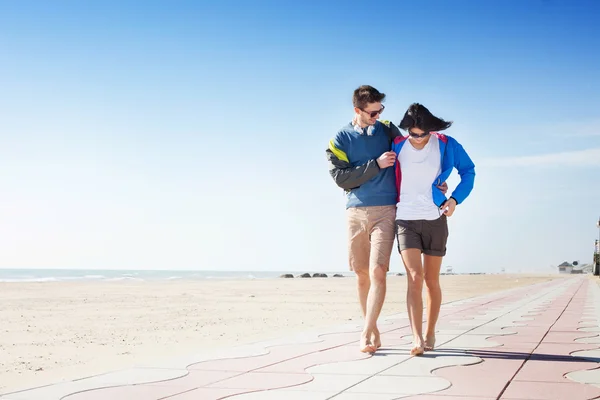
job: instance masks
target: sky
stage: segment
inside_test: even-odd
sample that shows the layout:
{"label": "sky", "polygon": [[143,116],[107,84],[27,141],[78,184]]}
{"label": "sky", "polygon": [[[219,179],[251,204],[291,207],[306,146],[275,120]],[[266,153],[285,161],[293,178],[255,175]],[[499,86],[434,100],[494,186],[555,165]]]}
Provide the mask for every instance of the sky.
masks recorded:
{"label": "sky", "polygon": [[[449,220],[450,234],[444,266],[452,266],[455,272],[550,271],[562,261],[591,262],[600,205],[600,2],[575,0],[485,1],[288,1],[0,1],[0,268],[165,269],[310,271],[347,271],[345,197],[329,175],[325,152],[329,139],[353,117],[352,91],[361,84],[371,84],[386,94],[384,118],[398,123],[411,102],[422,102],[436,115],[455,122],[446,133],[460,141],[476,163],[475,190]],[[394,248],[390,272],[404,271]],[[451,191],[459,181],[456,172],[449,181]]]}

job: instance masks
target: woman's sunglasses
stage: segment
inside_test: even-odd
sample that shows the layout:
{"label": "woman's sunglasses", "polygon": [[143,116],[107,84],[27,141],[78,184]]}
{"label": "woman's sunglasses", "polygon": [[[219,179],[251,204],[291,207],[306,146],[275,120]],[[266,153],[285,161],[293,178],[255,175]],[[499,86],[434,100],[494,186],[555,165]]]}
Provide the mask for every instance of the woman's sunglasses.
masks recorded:
{"label": "woman's sunglasses", "polygon": [[386,107],[382,105],[381,109],[377,111],[371,111],[373,112],[362,110],[362,109],[360,110],[368,114],[371,118],[375,118],[375,117],[383,112],[385,108]]}
{"label": "woman's sunglasses", "polygon": [[431,133],[426,131],[424,133],[420,134],[414,133],[409,130],[408,132],[411,137],[416,138],[423,138],[429,135]]}

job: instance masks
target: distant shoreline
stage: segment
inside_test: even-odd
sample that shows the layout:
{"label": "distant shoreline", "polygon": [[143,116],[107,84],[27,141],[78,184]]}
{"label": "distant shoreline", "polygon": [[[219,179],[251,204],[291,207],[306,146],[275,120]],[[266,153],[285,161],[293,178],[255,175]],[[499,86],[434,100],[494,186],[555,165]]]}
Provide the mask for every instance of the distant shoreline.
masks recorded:
{"label": "distant shoreline", "polygon": [[[190,270],[112,270],[90,269],[83,270],[69,269],[0,269],[0,283],[39,283],[62,282],[151,282],[164,281],[247,280],[279,279],[286,275],[293,275],[293,279],[309,279],[300,277],[304,274],[310,274],[311,279],[324,279],[325,277],[314,277],[315,274],[325,274],[327,278],[331,278],[335,275],[346,277],[355,277],[351,271],[312,271],[308,270],[302,271],[212,271]],[[443,275],[547,275],[552,273],[536,272],[496,272],[472,272],[456,273],[449,274],[441,273]],[[387,276],[405,275],[394,271],[390,271]]]}
{"label": "distant shoreline", "polygon": [[121,282],[141,282],[194,280],[237,280],[274,279],[286,274],[292,274],[296,277],[308,272],[311,276],[315,273],[325,273],[330,278],[335,274],[340,274],[346,276],[353,276],[350,271],[329,271],[325,272],[319,271],[212,271],[190,270],[111,270],[89,269],[84,270],[64,269],[0,269],[0,283],[69,282]]}

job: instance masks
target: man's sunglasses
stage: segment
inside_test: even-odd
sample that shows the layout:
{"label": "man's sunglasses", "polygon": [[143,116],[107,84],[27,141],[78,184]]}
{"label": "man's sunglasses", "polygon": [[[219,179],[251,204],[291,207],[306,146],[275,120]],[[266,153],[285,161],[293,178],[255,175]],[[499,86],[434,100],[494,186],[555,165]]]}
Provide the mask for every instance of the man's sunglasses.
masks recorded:
{"label": "man's sunglasses", "polygon": [[377,111],[366,111],[362,109],[360,110],[368,114],[371,118],[375,118],[375,117],[383,112],[385,108],[386,107],[382,105],[381,109]]}
{"label": "man's sunglasses", "polygon": [[423,138],[429,135],[431,133],[426,131],[424,133],[420,134],[414,133],[409,130],[408,132],[411,137],[416,138]]}

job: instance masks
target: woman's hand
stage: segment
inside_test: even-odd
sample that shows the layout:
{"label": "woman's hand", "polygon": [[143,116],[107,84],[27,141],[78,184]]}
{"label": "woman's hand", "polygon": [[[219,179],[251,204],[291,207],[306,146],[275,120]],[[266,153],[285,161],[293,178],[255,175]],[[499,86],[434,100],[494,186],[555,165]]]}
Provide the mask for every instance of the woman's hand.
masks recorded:
{"label": "woman's hand", "polygon": [[457,203],[455,199],[454,198],[450,198],[450,199],[446,201],[442,207],[447,209],[444,211],[444,215],[446,215],[448,217],[452,216],[455,210]]}

